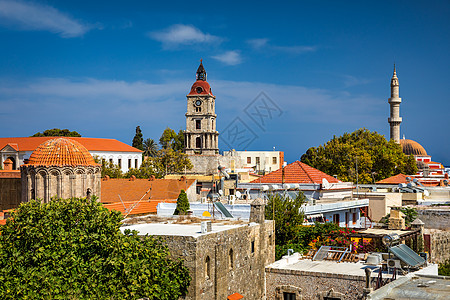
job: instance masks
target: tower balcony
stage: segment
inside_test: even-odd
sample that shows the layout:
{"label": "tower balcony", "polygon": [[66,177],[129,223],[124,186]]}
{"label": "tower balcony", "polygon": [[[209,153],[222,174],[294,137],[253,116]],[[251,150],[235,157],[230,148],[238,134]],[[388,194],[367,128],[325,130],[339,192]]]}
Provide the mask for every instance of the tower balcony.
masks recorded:
{"label": "tower balcony", "polygon": [[398,123],[399,125],[402,121],[402,117],[389,117],[388,120],[389,123],[394,124],[394,125]]}

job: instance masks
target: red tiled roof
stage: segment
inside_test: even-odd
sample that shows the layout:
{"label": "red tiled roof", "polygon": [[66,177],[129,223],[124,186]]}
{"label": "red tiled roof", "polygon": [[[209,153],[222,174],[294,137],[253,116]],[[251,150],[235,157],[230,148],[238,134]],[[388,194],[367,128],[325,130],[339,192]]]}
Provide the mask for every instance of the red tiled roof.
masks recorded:
{"label": "red tiled roof", "polygon": [[101,201],[104,203],[111,203],[120,202],[120,199],[125,202],[135,202],[140,200],[151,187],[151,191],[144,197],[142,201],[147,200],[151,197],[151,200],[168,200],[166,201],[176,200],[182,189],[186,190],[196,181],[193,179],[182,180],[174,179],[156,179],[151,181],[147,179],[137,179],[133,180],[125,179],[110,179],[101,182]]}
{"label": "red tiled roof", "polygon": [[8,219],[1,219],[0,221],[0,225],[5,225],[7,220]]}
{"label": "red tiled roof", "polygon": [[381,180],[375,183],[380,184],[397,184],[397,185],[401,183],[407,183],[406,177],[408,177],[408,176],[400,173],[394,176]]}
{"label": "red tiled roof", "polygon": [[[299,161],[295,161],[284,168],[284,183],[310,183],[321,184],[323,179],[325,179],[331,183],[337,183],[342,182],[334,177],[327,174]],[[282,183],[282,177],[283,167],[262,177],[258,179],[251,181],[251,183]]]}
{"label": "red tiled roof", "polygon": [[[190,93],[187,95],[213,95],[209,83],[206,81],[200,80],[198,80],[192,85]],[[200,87],[201,89],[200,93],[199,94],[197,88]]]}
{"label": "red tiled roof", "polygon": [[124,215],[126,214],[125,210],[129,210],[133,205],[137,205],[130,211],[129,211],[129,215],[136,215],[153,213],[157,213],[157,207],[158,203],[162,202],[169,203],[176,203],[176,200],[165,200],[167,201],[161,200],[149,200],[145,201],[140,201],[138,204],[138,201],[128,201],[123,203],[119,202],[106,204],[103,205],[110,210],[114,210],[119,211]]}
{"label": "red tiled roof", "polygon": [[28,164],[33,165],[65,165],[80,166],[97,165],[92,156],[85,147],[76,141],[66,138],[55,138],[46,141],[40,145],[34,150],[29,159]]}
{"label": "red tiled roof", "polygon": [[[84,146],[89,151],[96,151],[119,152],[137,152],[141,153],[142,151],[126,144],[115,139],[92,138],[78,137],[66,137],[69,139],[74,140],[78,142]],[[17,145],[19,151],[33,151],[41,144],[48,140],[56,138],[57,137],[12,137],[10,138],[0,138],[0,149],[2,149],[8,144],[12,143]]]}

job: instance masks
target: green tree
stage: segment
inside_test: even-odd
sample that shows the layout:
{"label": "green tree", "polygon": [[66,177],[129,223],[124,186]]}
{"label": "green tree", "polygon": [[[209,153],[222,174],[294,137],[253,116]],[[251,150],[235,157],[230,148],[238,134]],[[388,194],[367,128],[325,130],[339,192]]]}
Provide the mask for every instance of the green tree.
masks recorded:
{"label": "green tree", "polygon": [[175,210],[174,215],[186,215],[188,210],[190,209],[190,207],[187,195],[185,191],[183,190],[182,189],[177,199],[177,205]]}
{"label": "green tree", "polygon": [[142,164],[139,169],[130,169],[125,176],[128,178],[134,175],[137,178],[148,178],[153,175],[157,178],[162,178],[168,174],[177,174],[182,173],[193,168],[193,166],[187,155],[180,151],[176,151],[170,148],[168,149],[162,149],[158,151],[154,157],[148,157]]}
{"label": "green tree", "polygon": [[142,237],[138,236],[136,231],[125,230],[123,235],[119,229],[123,218],[120,212],[110,211],[102,206],[94,196],[92,200],[84,199],[53,199],[48,203],[34,200],[20,205],[0,229],[0,299],[137,299],[147,297],[151,299],[176,299],[186,293],[190,280],[188,269],[183,264],[181,260],[170,260],[167,247],[161,241],[150,236]]}
{"label": "green tree", "polygon": [[287,244],[296,237],[296,234],[298,226],[302,225],[304,219],[304,215],[301,209],[302,205],[305,203],[306,199],[303,192],[299,191],[298,195],[293,199],[286,195],[274,193],[268,195],[268,201],[265,208],[265,215],[266,219],[275,220],[275,240],[276,244],[283,245]]}
{"label": "green tree", "polygon": [[143,136],[139,125],[138,127],[137,125],[136,129],[136,133],[134,137],[132,142],[132,146],[140,150],[143,150]]}
{"label": "green tree", "polygon": [[[408,226],[417,218],[418,214],[417,210],[416,208],[406,207],[400,207],[400,211],[405,215],[405,225]],[[390,214],[385,215],[380,221],[381,223],[388,224],[389,222]]]}
{"label": "green tree", "polygon": [[156,142],[153,139],[149,138],[143,141],[143,151],[144,151],[143,155],[148,157],[152,157],[156,156],[158,150],[158,146]]}
{"label": "green tree", "polygon": [[81,137],[81,136],[78,132],[74,131],[70,131],[67,129],[61,129],[56,128],[52,129],[49,129],[44,131],[43,133],[39,132],[31,136],[34,137],[42,137],[52,136],[75,137]]}
{"label": "green tree", "polygon": [[402,151],[401,146],[392,140],[387,141],[384,136],[363,128],[357,130],[351,134],[347,133],[339,137],[334,137],[325,144],[318,147],[309,148],[301,157],[301,161],[330,175],[337,175],[340,180],[345,181],[350,181],[362,183],[372,183],[400,173],[409,174],[415,174],[417,170],[416,162],[413,156],[406,156]]}
{"label": "green tree", "polygon": [[173,145],[174,145],[177,138],[177,135],[174,130],[168,127],[163,131],[163,132],[159,140],[162,149],[173,149]]}
{"label": "green tree", "polygon": [[177,151],[183,151],[185,142],[184,139],[184,134],[183,130],[179,130],[179,131],[174,140],[173,146],[172,148]]}

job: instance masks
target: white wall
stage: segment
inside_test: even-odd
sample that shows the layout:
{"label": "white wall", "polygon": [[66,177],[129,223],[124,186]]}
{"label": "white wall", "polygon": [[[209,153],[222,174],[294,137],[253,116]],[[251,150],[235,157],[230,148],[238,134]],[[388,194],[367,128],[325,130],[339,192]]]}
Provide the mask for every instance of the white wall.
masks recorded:
{"label": "white wall", "polygon": [[141,167],[142,161],[142,155],[141,153],[133,152],[116,152],[96,151],[90,151],[91,156],[97,156],[106,160],[107,161],[112,160],[115,165],[119,164],[119,158],[121,161],[121,168],[122,172],[126,173],[129,170],[128,165],[128,160],[131,159],[131,168],[135,168],[135,164],[137,159],[137,168]]}
{"label": "white wall", "polygon": [[[247,168],[256,167],[255,171],[259,171],[272,172],[278,170],[280,167],[280,151],[225,151],[223,156],[235,156],[239,158],[240,164],[235,167],[242,168]],[[257,165],[256,159],[258,157],[261,162]],[[251,162],[247,164],[247,158],[250,157]],[[273,158],[276,158],[276,164],[273,163]]]}

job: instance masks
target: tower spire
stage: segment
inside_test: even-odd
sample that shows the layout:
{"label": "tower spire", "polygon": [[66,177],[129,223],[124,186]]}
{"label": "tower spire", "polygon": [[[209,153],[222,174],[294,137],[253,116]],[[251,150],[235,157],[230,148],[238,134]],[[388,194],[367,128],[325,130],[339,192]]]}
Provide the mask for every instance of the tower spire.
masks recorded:
{"label": "tower spire", "polygon": [[201,80],[206,81],[206,71],[202,63],[202,59],[200,59],[200,64],[197,70],[196,75],[196,80]]}
{"label": "tower spire", "polygon": [[401,100],[399,96],[399,83],[396,72],[396,67],[394,62],[394,68],[393,75],[391,79],[391,97],[387,100],[390,105],[390,116],[388,119],[390,126],[390,139],[394,140],[398,143],[400,143],[400,126],[402,119],[399,114],[399,111]]}

